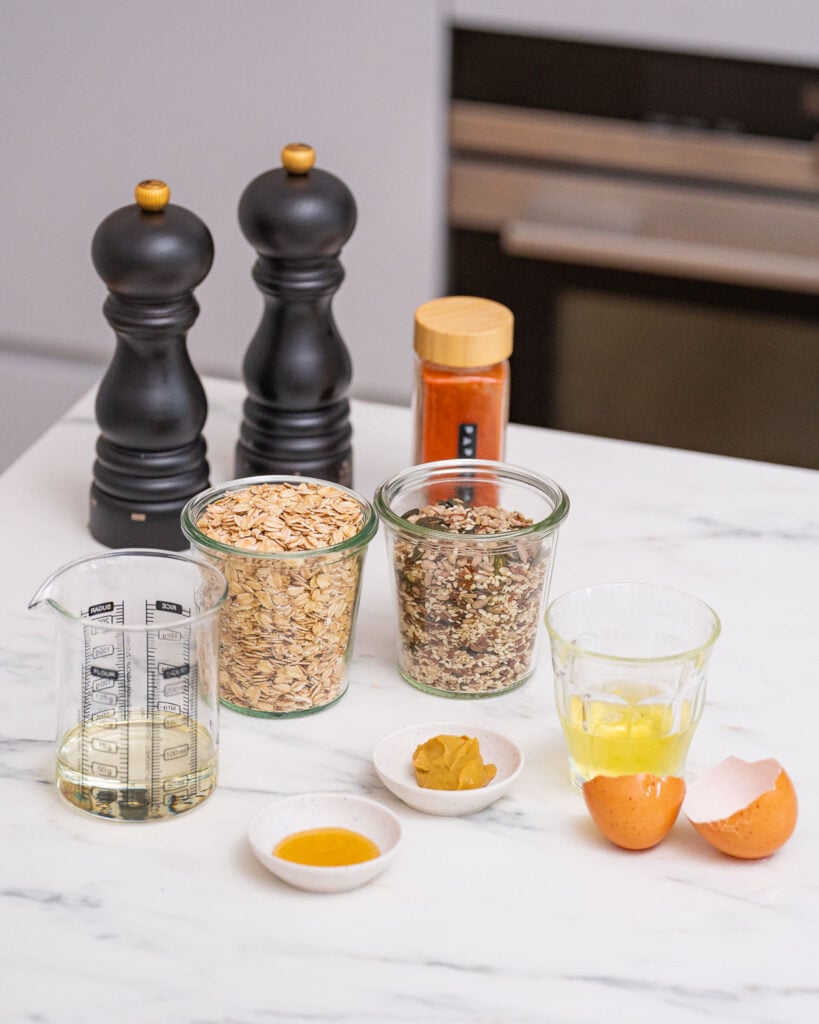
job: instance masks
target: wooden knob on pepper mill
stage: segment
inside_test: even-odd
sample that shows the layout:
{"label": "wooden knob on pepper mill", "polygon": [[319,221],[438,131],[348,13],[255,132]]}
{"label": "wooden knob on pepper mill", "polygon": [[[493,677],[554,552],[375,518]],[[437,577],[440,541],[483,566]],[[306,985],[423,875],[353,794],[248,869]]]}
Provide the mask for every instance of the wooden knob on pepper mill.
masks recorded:
{"label": "wooden knob on pepper mill", "polygon": [[157,179],[148,179],[138,183],[134,191],[135,200],[141,209],[153,211],[162,210],[168,204],[170,197],[170,188],[166,183]]}
{"label": "wooden knob on pepper mill", "polygon": [[315,163],[315,152],[312,147],[304,143],[290,143],[283,148],[281,152],[282,165],[291,174],[299,175],[308,173]]}

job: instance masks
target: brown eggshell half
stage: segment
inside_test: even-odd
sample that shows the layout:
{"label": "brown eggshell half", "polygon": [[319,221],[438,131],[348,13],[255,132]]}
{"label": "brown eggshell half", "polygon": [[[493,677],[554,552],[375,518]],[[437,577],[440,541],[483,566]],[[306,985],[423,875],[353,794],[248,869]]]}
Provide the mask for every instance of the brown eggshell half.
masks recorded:
{"label": "brown eggshell half", "polygon": [[593,820],[602,833],[614,844],[628,850],[644,850],[657,845],[668,833],[677,818],[685,793],[685,782],[679,777],[660,777],[642,772],[635,775],[613,776],[596,776],[583,785],[584,798]]}
{"label": "brown eggshell half", "polygon": [[685,804],[685,813],[692,825],[706,840],[723,853],[738,859],[754,860],[769,856],[784,845],[793,833],[798,818],[798,806],[796,793],[790,778],[778,762],[772,758],[750,763],[732,756],[692,782]]}

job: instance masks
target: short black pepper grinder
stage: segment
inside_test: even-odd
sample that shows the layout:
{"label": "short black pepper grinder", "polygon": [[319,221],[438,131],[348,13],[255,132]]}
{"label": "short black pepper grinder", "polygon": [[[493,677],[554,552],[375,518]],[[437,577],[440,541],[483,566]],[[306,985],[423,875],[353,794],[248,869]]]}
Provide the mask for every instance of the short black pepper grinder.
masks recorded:
{"label": "short black pepper grinder", "polygon": [[298,143],[285,146],[281,154],[283,166],[261,174],[248,185],[241,198],[238,212],[241,229],[258,254],[252,275],[264,298],[265,311],[244,358],[243,374],[247,392],[235,462],[236,475],[290,474],[316,477],[350,486],[352,478],[352,451],[347,392],[351,377],[351,359],[334,321],[330,304],[345,275],[338,256],[356,225],[356,204],[348,187],[334,175],[314,167],[315,153],[310,146]]}
{"label": "short black pepper grinder", "polygon": [[187,500],[210,484],[205,442],[201,433],[208,412],[205,392],[189,358],[185,337],[200,311],[191,291],[206,278],[213,260],[213,240],[207,227],[196,215],[181,206],[169,205],[170,190],[164,182],[148,179],[135,188],[136,204],[119,208],[101,222],[92,241],[92,257],[95,269],[110,290],[102,311],[116,334],[116,350],[96,396],[96,416],[101,432],[97,443],[90,502],[90,530],[95,539],[110,547],[148,547],[177,550],[188,546],[180,527],[180,512]]}

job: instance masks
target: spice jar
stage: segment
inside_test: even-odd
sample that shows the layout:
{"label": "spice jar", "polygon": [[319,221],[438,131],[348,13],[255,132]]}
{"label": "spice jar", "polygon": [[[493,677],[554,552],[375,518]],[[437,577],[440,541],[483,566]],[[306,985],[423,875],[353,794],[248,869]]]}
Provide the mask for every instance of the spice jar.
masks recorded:
{"label": "spice jar", "polygon": [[351,655],[365,553],[379,523],[371,503],[346,487],[307,477],[265,476],[239,479],[201,493],[188,503],[182,513],[182,530],[196,552],[221,570],[228,582],[229,594],[219,614],[219,696],[222,704],[244,714],[271,718],[304,715],[329,706],[341,697],[347,688],[347,666]]}
{"label": "spice jar", "polygon": [[420,463],[456,458],[503,460],[509,397],[509,356],[512,352],[514,317],[507,307],[488,299],[450,295],[424,303],[415,311],[414,348],[417,355],[414,393],[415,415],[415,462]]}

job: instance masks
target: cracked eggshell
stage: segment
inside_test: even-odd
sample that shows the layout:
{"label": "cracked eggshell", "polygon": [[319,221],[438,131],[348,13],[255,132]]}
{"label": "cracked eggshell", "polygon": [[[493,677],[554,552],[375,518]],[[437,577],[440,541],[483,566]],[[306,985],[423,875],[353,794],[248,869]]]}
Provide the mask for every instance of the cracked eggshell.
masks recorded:
{"label": "cracked eggshell", "polygon": [[592,818],[599,829],[614,844],[629,850],[643,850],[655,846],[667,835],[677,818],[685,793],[685,783],[681,778],[669,776],[665,778],[646,773],[632,775],[614,776],[597,776],[583,784],[583,795]]}
{"label": "cracked eggshell", "polygon": [[735,757],[729,757],[696,779],[689,787],[683,810],[692,825],[706,840],[723,853],[739,859],[759,859],[771,855],[789,839],[795,828],[798,814],[797,797],[791,780],[778,761],[770,758],[750,763]]}

